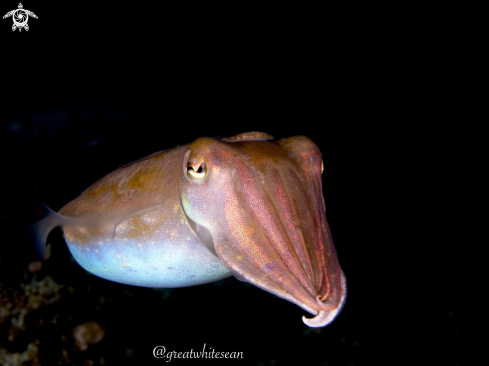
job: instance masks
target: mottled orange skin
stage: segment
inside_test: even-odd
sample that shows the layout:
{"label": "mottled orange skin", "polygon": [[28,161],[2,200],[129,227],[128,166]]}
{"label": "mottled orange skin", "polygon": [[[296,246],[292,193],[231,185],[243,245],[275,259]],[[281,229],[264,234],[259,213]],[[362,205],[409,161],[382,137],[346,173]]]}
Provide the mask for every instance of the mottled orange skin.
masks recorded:
{"label": "mottled orange skin", "polygon": [[65,237],[68,241],[89,245],[101,237],[107,238],[112,237],[117,226],[125,220],[130,219],[132,229],[125,237],[130,238],[138,237],[142,232],[157,229],[153,227],[149,228],[147,224],[138,219],[138,214],[149,209],[155,209],[161,205],[170,206],[179,204],[178,195],[179,174],[181,167],[181,161],[187,145],[156,153],[147,157],[121,167],[97,181],[80,195],[61,209],[58,214],[73,218],[80,218],[80,222],[74,221],[75,225],[64,225],[63,229]]}
{"label": "mottled orange skin", "polygon": [[125,211],[135,211],[139,207],[144,208],[161,204],[163,199],[162,192],[168,192],[168,196],[177,195],[178,190],[179,174],[181,167],[181,160],[187,144],[176,148],[156,153],[147,157],[119,168],[99,180],[86,190],[78,197],[63,207],[58,213],[65,215],[80,215],[84,214],[97,215],[108,215]]}

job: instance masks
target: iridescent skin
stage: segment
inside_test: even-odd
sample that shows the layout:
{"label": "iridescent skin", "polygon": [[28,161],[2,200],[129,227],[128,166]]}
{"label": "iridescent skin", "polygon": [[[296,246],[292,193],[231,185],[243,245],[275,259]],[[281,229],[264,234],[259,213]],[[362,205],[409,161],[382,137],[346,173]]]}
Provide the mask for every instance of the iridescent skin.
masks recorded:
{"label": "iridescent skin", "polygon": [[303,319],[308,326],[317,327],[328,325],[341,310],[346,298],[346,280],[338,262],[326,217],[321,179],[322,169],[321,152],[308,137],[299,136],[273,141],[271,136],[260,132],[249,132],[225,139],[200,138],[190,144],[154,154],[120,168],[101,179],[60,210],[58,214],[52,213],[31,229],[38,242],[43,242],[53,226],[62,226],[69,249],[79,264],[95,275],[117,282],[150,287],[183,287],[215,281],[233,275],[298,305],[316,317]]}

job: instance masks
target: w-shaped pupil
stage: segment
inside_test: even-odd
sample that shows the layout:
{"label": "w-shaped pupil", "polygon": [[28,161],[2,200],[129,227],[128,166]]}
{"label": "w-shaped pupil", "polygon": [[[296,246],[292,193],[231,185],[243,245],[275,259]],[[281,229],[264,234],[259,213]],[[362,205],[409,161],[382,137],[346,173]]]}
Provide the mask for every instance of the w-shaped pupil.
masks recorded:
{"label": "w-shaped pupil", "polygon": [[203,168],[201,164],[197,170],[195,170],[191,167],[188,167],[187,170],[193,170],[198,173],[202,173],[203,169]]}

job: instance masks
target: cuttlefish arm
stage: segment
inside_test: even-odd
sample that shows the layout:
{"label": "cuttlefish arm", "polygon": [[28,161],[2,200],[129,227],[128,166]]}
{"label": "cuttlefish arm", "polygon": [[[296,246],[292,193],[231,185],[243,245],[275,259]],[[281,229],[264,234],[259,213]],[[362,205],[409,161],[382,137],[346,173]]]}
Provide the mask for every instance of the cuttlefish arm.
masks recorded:
{"label": "cuttlefish arm", "polygon": [[216,252],[223,262],[238,277],[302,307],[316,317],[311,319],[303,318],[306,324],[313,327],[325,326],[335,318],[343,306],[346,298],[346,279],[340,268],[326,218],[321,180],[322,166],[321,155],[316,145],[306,137],[298,136],[276,141],[238,140],[230,143],[202,137],[189,145],[182,166],[182,180],[180,186],[182,205],[191,225],[206,227],[212,237]]}

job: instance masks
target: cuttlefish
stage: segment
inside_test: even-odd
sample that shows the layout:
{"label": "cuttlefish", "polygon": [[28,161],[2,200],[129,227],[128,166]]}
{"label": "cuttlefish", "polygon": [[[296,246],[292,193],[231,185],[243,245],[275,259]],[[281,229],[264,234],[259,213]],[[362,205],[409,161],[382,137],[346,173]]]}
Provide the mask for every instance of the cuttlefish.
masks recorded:
{"label": "cuttlefish", "polygon": [[322,327],[333,321],[343,307],[346,297],[346,280],[339,264],[326,217],[321,178],[324,168],[319,149],[312,140],[302,135],[278,140],[263,132],[248,132],[231,137],[218,139],[202,137],[189,144],[158,152],[119,168],[99,180],[56,213],[46,208],[46,216],[28,229],[29,235],[39,253],[43,255],[47,236],[54,227],[60,226],[70,251],[76,261],[86,270],[102,278],[121,283],[139,286],[167,288],[191,286],[219,280],[233,275],[240,280],[246,281],[293,303],[315,316],[311,318],[303,317],[304,323],[311,327]]}

